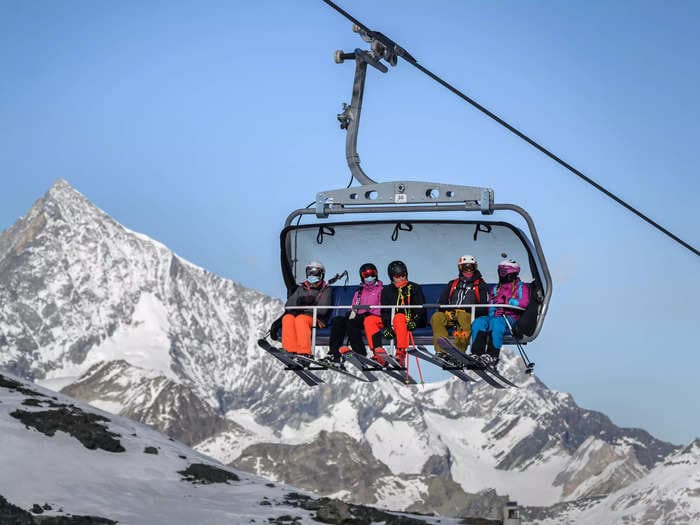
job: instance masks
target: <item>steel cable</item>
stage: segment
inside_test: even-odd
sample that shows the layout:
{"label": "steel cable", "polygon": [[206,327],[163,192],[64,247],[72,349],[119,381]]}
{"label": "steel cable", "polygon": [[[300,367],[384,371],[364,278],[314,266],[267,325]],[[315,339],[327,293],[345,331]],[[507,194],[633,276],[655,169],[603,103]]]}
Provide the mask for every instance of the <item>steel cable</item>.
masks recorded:
{"label": "steel cable", "polygon": [[619,197],[581,172],[540,144],[450,84],[423,66],[410,54],[402,47],[380,33],[372,31],[330,0],[322,1],[359,27],[371,37],[376,37],[384,44],[394,45],[392,51],[420,71],[474,107],[553,160],[622,206],[696,255],[700,256],[700,251]]}

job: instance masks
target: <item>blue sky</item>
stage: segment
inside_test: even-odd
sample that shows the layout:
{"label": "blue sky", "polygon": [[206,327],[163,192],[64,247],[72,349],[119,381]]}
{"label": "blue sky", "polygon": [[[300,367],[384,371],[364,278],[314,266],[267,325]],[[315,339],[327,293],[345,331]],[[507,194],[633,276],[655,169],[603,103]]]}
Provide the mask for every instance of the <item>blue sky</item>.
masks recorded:
{"label": "blue sky", "polygon": [[[321,2],[71,2],[0,2],[0,177],[0,230],[10,226],[61,176],[121,223],[165,243],[183,257],[218,274],[278,297],[284,294],[278,266],[278,233],[288,213],[313,201],[317,191],[345,187],[350,176],[344,158],[344,137],[334,117],[350,98],[353,66],[333,64],[332,51],[364,46],[345,20]],[[535,219],[556,285],[542,336],[528,349],[542,380],[551,387],[572,393],[581,406],[606,412],[618,425],[643,427],[661,438],[681,444],[700,434],[700,412],[695,405],[700,356],[697,334],[700,260],[459,100],[408,65],[402,63],[385,75],[369,71],[358,150],[366,173],[379,182],[406,179],[493,187],[498,202],[514,202],[526,208]],[[420,62],[697,247],[700,243],[699,197],[700,133],[699,3],[691,2],[428,2],[388,0],[380,3],[359,0],[342,3],[351,14],[405,46]]]}

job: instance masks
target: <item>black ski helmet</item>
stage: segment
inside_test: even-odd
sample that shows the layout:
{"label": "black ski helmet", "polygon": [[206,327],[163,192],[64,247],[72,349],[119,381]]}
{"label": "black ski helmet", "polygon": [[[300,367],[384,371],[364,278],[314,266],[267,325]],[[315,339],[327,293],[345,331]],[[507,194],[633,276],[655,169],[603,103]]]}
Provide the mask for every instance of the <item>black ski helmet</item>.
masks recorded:
{"label": "black ski helmet", "polygon": [[404,262],[399,260],[396,260],[391,262],[388,266],[387,271],[389,278],[392,279],[397,275],[404,274],[407,278],[408,274],[407,268]]}
{"label": "black ski helmet", "polygon": [[373,270],[376,277],[377,274],[378,276],[378,272],[376,266],[372,263],[363,263],[359,269],[359,273],[361,281],[364,282],[364,280],[363,273],[364,273],[368,270]]}

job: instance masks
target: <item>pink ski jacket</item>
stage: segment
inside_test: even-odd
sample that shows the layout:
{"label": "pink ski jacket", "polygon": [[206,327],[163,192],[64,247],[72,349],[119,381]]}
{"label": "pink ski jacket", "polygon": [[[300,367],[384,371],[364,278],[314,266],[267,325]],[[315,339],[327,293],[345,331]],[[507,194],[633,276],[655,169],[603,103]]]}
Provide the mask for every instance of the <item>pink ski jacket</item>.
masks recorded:
{"label": "pink ski jacket", "polygon": [[[525,308],[529,302],[529,285],[517,279],[514,281],[506,283],[499,286],[495,284],[489,294],[491,304],[508,304]],[[507,315],[516,319],[518,319],[523,311],[492,307],[489,312],[489,315],[498,317],[499,316]]]}
{"label": "pink ski jacket", "polygon": [[[383,283],[380,279],[371,284],[362,284],[353,296],[352,305],[381,305],[381,292],[383,287]],[[377,308],[373,308],[369,309],[369,314],[380,316],[381,314],[381,310]],[[368,313],[367,309],[361,309],[356,312],[359,314]]]}

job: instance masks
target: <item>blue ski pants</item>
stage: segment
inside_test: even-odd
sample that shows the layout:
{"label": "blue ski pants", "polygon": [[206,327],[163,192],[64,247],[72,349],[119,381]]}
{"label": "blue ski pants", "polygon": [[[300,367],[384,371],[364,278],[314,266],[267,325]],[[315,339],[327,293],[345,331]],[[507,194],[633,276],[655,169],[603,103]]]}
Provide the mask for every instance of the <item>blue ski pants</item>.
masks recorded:
{"label": "blue ski pants", "polygon": [[[473,343],[479,331],[491,331],[492,335],[492,343],[494,348],[500,350],[503,343],[503,339],[506,332],[510,333],[509,329],[503,316],[496,317],[490,316],[483,316],[475,319],[472,324],[471,342]],[[512,325],[514,325],[516,321],[512,316],[508,316],[508,322]]]}

